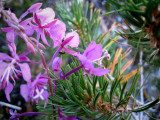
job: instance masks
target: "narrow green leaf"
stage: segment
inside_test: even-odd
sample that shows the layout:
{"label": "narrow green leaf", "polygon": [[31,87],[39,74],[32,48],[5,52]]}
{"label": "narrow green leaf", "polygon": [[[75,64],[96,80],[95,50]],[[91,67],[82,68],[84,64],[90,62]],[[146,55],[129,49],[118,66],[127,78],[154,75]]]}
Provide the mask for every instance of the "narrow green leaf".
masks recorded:
{"label": "narrow green leaf", "polygon": [[128,83],[128,82],[127,80],[124,84],[122,89],[121,92],[119,101],[121,101],[123,99],[124,93],[125,90]]}
{"label": "narrow green leaf", "polygon": [[99,76],[93,76],[93,86],[92,84],[93,91],[94,97],[96,93],[96,88],[98,77]]}
{"label": "narrow green leaf", "polygon": [[152,107],[157,104],[160,100],[160,98],[157,99],[153,101],[143,105],[143,106],[138,107],[131,110],[133,112],[138,112],[146,110]]}
{"label": "narrow green leaf", "polygon": [[91,99],[92,97],[92,92],[90,83],[87,81],[87,92],[90,97]]}
{"label": "narrow green leaf", "polygon": [[93,106],[96,107],[96,105],[97,101],[101,94],[101,92],[97,92],[99,93],[94,97],[93,102]]}

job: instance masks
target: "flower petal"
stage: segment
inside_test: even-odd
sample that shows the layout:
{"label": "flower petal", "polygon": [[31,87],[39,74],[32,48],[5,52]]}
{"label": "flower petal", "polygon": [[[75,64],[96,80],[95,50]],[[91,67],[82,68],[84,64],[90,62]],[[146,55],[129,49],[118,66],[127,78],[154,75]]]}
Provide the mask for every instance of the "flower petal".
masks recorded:
{"label": "flower petal", "polygon": [[39,73],[35,80],[32,82],[32,86],[33,88],[37,85],[39,84],[45,86],[46,85],[48,81],[47,78],[42,78],[44,77],[40,74],[42,73]]}
{"label": "flower petal", "polygon": [[42,94],[42,95],[44,99],[44,100],[48,101],[49,93],[46,91],[45,90]]}
{"label": "flower petal", "polygon": [[57,21],[58,20],[55,20],[51,22],[46,24],[47,25],[41,26],[44,28],[48,28],[53,26]]}
{"label": "flower petal", "polygon": [[98,76],[102,76],[108,73],[109,71],[110,73],[110,70],[101,68],[96,68],[92,69],[92,74]]}
{"label": "flower petal", "polygon": [[87,59],[90,59],[88,60],[93,61],[101,57],[102,53],[102,45],[98,44],[95,43],[97,42],[93,42],[89,44],[89,45],[84,52],[83,55],[87,57]]}
{"label": "flower petal", "polygon": [[7,62],[0,61],[0,79],[2,77],[5,70],[10,64],[11,63],[5,63]]}
{"label": "flower petal", "polygon": [[4,27],[6,28],[2,28],[1,27],[2,31],[6,32],[10,32],[14,30],[13,29],[12,27]]}
{"label": "flower petal", "polygon": [[9,31],[11,32],[7,32],[6,35],[7,40],[12,43],[13,42],[14,42],[16,35],[13,31]]}
{"label": "flower petal", "polygon": [[45,43],[48,47],[49,45],[46,39],[45,35],[44,30],[42,30],[41,35],[41,36],[43,43]]}
{"label": "flower petal", "polygon": [[73,32],[68,33],[65,38],[64,43],[66,39],[72,36],[74,37],[67,43],[64,45],[68,45],[72,47],[78,47],[80,41],[79,36],[77,33],[78,32],[73,31]]}
{"label": "flower petal", "polygon": [[61,45],[61,42],[58,40],[54,40],[54,44],[53,48],[54,48]]}
{"label": "flower petal", "polygon": [[19,60],[22,61],[30,62],[30,60],[26,55],[30,53],[31,52],[23,52],[23,53],[19,55]]}
{"label": "flower petal", "polygon": [[37,44],[39,44],[39,40],[41,35],[41,30],[42,32],[41,28],[39,29],[37,29]]}
{"label": "flower petal", "polygon": [[42,5],[42,3],[38,3],[34,4],[24,13],[20,16],[19,21],[21,21],[21,19],[22,19],[28,14],[32,12],[34,12],[38,10]]}
{"label": "flower petal", "polygon": [[20,92],[23,97],[24,98],[26,102],[30,100],[29,94],[31,93],[30,89],[27,85],[23,84],[20,86]]}
{"label": "flower petal", "polygon": [[68,115],[67,120],[79,120],[77,119],[76,119],[76,115],[71,115],[73,116],[69,116]]}
{"label": "flower petal", "polygon": [[8,55],[4,53],[0,52],[0,60],[5,60],[10,61],[14,58],[12,58]]}
{"label": "flower petal", "polygon": [[45,25],[45,24],[49,23],[54,20],[55,16],[55,13],[52,8],[46,7],[48,8],[42,9],[36,12],[38,20],[39,18],[41,22],[41,25]]}
{"label": "flower petal", "polygon": [[29,65],[26,63],[18,63],[19,66],[22,72],[22,75],[25,81],[30,82],[31,80],[31,71]]}
{"label": "flower petal", "polygon": [[32,21],[33,17],[32,17],[30,18],[29,18],[21,22],[21,23],[19,24],[23,26],[28,24]]}
{"label": "flower petal", "polygon": [[23,61],[30,62],[30,59],[29,58],[25,56],[21,56],[20,58],[19,56],[20,61]]}
{"label": "flower petal", "polygon": [[13,89],[13,86],[9,81],[8,84],[5,90],[6,97],[9,102],[10,102],[10,94]]}
{"label": "flower petal", "polygon": [[36,13],[34,13],[34,20],[39,27],[41,27],[40,21],[39,21]]}
{"label": "flower petal", "polygon": [[70,54],[75,56],[75,55],[78,53],[67,48],[63,47],[64,51]]}
{"label": "flower petal", "polygon": [[52,70],[55,71],[59,71],[60,69],[61,64],[62,62],[62,58],[58,57],[56,57],[53,61],[52,66]]}
{"label": "flower petal", "polygon": [[71,36],[67,38],[63,41],[61,45],[62,47],[66,45],[71,41],[74,36]]}
{"label": "flower petal", "polygon": [[75,55],[77,56],[83,66],[84,69],[86,73],[91,74],[92,73],[92,69],[94,69],[93,63],[91,61],[87,60],[88,59],[84,56],[80,54]]}
{"label": "flower petal", "polygon": [[32,12],[34,12],[39,9],[42,5],[42,3],[35,3],[37,4],[33,4],[27,11]]}
{"label": "flower petal", "polygon": [[12,56],[12,58],[17,59],[15,60],[19,60],[19,57],[16,52],[16,46],[14,42],[12,43],[8,43],[8,45],[10,52]]}
{"label": "flower petal", "polygon": [[28,36],[32,36],[34,32],[34,30],[31,26],[27,25],[23,26],[25,30],[25,34]]}
{"label": "flower petal", "polygon": [[54,42],[54,48],[58,46],[57,42],[58,43],[62,43],[62,40],[65,34],[66,28],[65,24],[61,21],[60,20],[56,20],[58,21],[50,28],[48,32],[49,32],[50,36]]}

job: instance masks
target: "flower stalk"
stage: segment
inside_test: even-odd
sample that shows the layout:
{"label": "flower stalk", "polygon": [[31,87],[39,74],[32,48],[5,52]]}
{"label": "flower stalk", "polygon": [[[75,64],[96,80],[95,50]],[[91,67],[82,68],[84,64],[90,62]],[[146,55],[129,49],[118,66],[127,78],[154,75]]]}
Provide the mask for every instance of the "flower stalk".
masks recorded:
{"label": "flower stalk", "polygon": [[65,75],[60,78],[56,79],[52,79],[55,81],[64,79],[68,76],[82,68],[83,68],[83,65],[81,65],[73,69],[69,72],[65,74]]}

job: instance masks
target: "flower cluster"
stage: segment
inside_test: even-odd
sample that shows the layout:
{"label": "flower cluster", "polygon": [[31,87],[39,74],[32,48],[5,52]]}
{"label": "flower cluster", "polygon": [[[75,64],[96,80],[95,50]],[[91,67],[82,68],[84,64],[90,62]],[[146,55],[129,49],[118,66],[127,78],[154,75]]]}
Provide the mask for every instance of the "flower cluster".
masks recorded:
{"label": "flower cluster", "polygon": [[[13,89],[13,87],[16,83],[16,80],[19,79],[19,76],[22,76],[27,83],[20,86],[21,94],[26,101],[32,100],[30,101],[35,101],[38,103],[39,99],[44,100],[47,102],[49,94],[46,88],[47,82],[49,83],[50,92],[52,96],[52,85],[50,85],[53,81],[49,77],[48,70],[51,65],[52,67],[52,71],[60,78],[56,80],[60,80],[65,78],[74,72],[82,68],[84,69],[85,73],[98,76],[102,76],[108,73],[110,71],[107,69],[99,68],[95,68],[93,64],[97,61],[101,60],[105,57],[109,57],[109,53],[105,53],[102,57],[103,50],[102,49],[102,45],[98,44],[95,42],[90,43],[82,55],[78,52],[72,50],[73,47],[77,48],[80,44],[80,40],[79,36],[77,32],[72,30],[72,31],[66,34],[66,26],[61,20],[55,19],[55,15],[54,11],[50,8],[41,9],[42,3],[36,3],[29,8],[26,12],[21,15],[19,19],[17,18],[15,14],[10,11],[12,10],[3,10],[2,14],[5,22],[7,23],[9,27],[1,28],[6,33],[6,37],[8,46],[12,56],[10,56],[4,53],[0,53],[0,64],[1,62],[0,71],[0,89],[5,89],[6,98],[10,101],[10,94]],[[72,70],[63,76],[63,74],[60,68],[62,61],[62,57],[57,57],[58,53],[64,51],[69,54],[76,56],[79,60],[81,64],[80,66]],[[29,67],[30,59],[26,55],[32,52],[33,53],[37,52],[40,54],[42,63],[44,65],[45,71],[43,74],[39,73],[33,81],[31,74],[30,65]],[[43,51],[46,47],[44,46],[51,46],[47,40],[46,35],[52,39],[54,44],[53,47],[54,48],[58,47],[57,51],[54,54],[51,60],[48,64],[46,63],[43,55]],[[16,53],[16,49],[15,40],[16,36],[21,37],[24,41],[29,51],[23,53],[19,55]],[[27,14],[32,14],[32,17],[26,19]],[[36,32],[36,38],[33,37],[34,32]],[[60,116],[65,117],[60,113],[59,111]],[[42,40],[42,44],[40,40]],[[55,80],[54,83],[56,84]]]}

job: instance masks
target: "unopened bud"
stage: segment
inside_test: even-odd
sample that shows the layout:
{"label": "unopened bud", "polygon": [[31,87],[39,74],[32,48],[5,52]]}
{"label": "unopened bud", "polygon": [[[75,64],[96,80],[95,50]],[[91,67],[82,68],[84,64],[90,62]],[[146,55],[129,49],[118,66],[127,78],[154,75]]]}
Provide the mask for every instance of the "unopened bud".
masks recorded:
{"label": "unopened bud", "polygon": [[39,45],[38,45],[40,49],[45,50],[46,48],[43,44],[39,43]]}
{"label": "unopened bud", "polygon": [[27,46],[30,51],[34,54],[35,54],[35,49],[31,43],[27,42]]}

